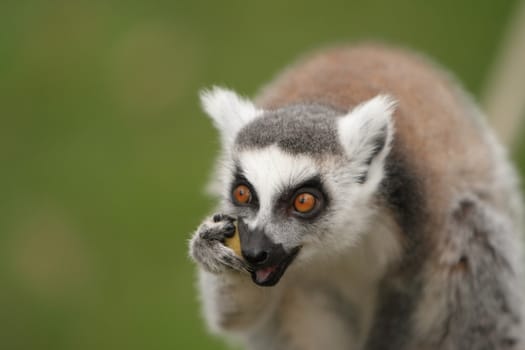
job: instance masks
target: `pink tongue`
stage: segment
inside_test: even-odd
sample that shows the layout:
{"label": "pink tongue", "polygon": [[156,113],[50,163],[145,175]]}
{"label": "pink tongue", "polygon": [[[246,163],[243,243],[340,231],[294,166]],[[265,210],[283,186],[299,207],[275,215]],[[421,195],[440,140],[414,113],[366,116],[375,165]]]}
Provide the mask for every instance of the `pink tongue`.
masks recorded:
{"label": "pink tongue", "polygon": [[255,273],[257,282],[261,283],[265,282],[272,273],[276,270],[277,266],[271,266],[273,267],[269,267],[257,270]]}

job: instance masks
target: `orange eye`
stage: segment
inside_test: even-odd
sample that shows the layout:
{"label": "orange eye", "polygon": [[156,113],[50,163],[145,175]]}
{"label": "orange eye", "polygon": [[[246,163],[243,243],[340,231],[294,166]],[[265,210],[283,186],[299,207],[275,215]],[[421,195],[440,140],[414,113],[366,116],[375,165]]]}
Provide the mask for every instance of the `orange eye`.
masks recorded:
{"label": "orange eye", "polygon": [[239,185],[234,189],[233,194],[233,196],[236,202],[241,204],[245,204],[250,202],[252,197],[250,189],[245,185]]}
{"label": "orange eye", "polygon": [[295,197],[294,202],[294,208],[297,212],[302,213],[307,213],[314,209],[317,201],[316,197],[314,195],[305,192],[300,194]]}

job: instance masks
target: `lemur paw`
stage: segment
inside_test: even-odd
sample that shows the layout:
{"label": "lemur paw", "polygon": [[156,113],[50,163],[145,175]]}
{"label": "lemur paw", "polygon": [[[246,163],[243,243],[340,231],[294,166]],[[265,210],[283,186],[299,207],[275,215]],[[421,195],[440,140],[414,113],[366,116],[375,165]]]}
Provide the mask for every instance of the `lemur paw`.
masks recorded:
{"label": "lemur paw", "polygon": [[233,236],[235,232],[234,218],[230,216],[221,214],[215,214],[202,223],[193,236],[190,242],[190,256],[203,268],[209,272],[218,273],[231,269],[241,271],[246,270],[246,264],[240,257],[236,255],[232,249],[224,245],[225,239]]}

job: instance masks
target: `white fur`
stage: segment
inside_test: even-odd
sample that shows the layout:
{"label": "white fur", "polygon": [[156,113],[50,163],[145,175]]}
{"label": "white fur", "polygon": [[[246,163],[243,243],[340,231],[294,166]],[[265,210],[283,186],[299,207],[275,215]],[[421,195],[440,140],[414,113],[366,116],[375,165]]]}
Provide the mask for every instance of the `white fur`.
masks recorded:
{"label": "white fur", "polygon": [[[330,249],[325,250],[323,259],[304,264],[302,260],[296,266],[292,265],[287,273],[291,275],[292,279],[283,292],[284,298],[278,308],[282,315],[284,331],[291,336],[297,349],[361,349],[372,321],[378,284],[381,277],[392,262],[398,259],[401,253],[401,245],[396,236],[395,224],[383,213],[377,213],[369,231],[352,247],[346,249],[345,254],[336,254]],[[338,292],[345,302],[353,306],[357,315],[355,329],[348,326],[333,309],[324,295],[314,293],[317,285]]]}
{"label": "white fur", "polygon": [[284,189],[293,187],[319,173],[319,171],[310,157],[299,155],[292,155],[281,150],[275,145],[263,149],[246,151],[241,153],[239,157],[240,164],[244,174],[256,189],[259,197],[261,211],[271,210],[273,204],[274,196]]}
{"label": "white fur", "polygon": [[[338,192],[339,197],[332,199],[332,205],[337,208],[332,225],[333,231],[326,235],[321,234],[305,244],[301,252],[278,285],[272,288],[260,288],[244,278],[218,276],[202,273],[200,283],[203,303],[208,323],[216,332],[225,332],[244,343],[247,348],[260,349],[273,348],[272,338],[260,338],[273,324],[275,316],[283,322],[282,331],[290,336],[288,346],[303,349],[357,349],[366,337],[373,315],[378,282],[390,264],[400,257],[401,245],[396,236],[396,226],[390,216],[373,208],[364,187],[355,183],[351,171],[328,157],[321,164],[306,156],[288,154],[274,145],[263,149],[245,151],[238,154],[238,162],[245,175],[259,195],[260,209],[257,215],[247,221],[250,226],[262,225],[268,228],[272,227],[271,216],[275,198],[283,188],[292,187],[318,173],[329,174],[326,184],[328,190]],[[322,288],[330,289],[339,294],[344,302],[355,307],[356,317],[356,329],[350,329],[340,315],[332,310],[333,304]],[[272,236],[276,242],[288,243],[282,240],[290,236]],[[368,231],[358,235],[366,227]]]}
{"label": "white fur", "polygon": [[[252,220],[247,221],[248,225],[253,228],[259,225],[267,225],[271,218],[275,197],[281,193],[284,189],[292,188],[319,173],[319,170],[309,157],[300,155],[292,155],[281,150],[276,146],[271,146],[264,149],[245,151],[239,155],[239,163],[244,174],[256,190],[259,198],[260,208],[256,217]],[[278,243],[291,243],[289,242],[283,242],[281,237],[271,237]],[[225,196],[229,196],[228,192]]]}
{"label": "white fur", "polygon": [[253,103],[247,99],[241,97],[231,90],[219,87],[213,87],[212,89],[201,91],[200,96],[202,106],[205,111],[212,119],[215,125],[220,132],[224,147],[228,148],[233,142],[239,130],[244,126],[262,113],[262,110],[257,109]]}
{"label": "white fur", "polygon": [[[390,150],[394,132],[394,127],[392,119],[392,115],[395,109],[396,101],[389,96],[385,95],[379,95],[359,105],[338,121],[338,125],[339,139],[347,154],[354,164],[355,167],[363,171],[368,171],[367,184],[375,188],[382,177],[383,163]],[[386,138],[385,145],[381,152],[377,155],[369,166],[366,162],[373,154],[375,145],[374,140],[386,130]]]}
{"label": "white fur", "polygon": [[[359,170],[354,162],[341,163],[340,158],[327,156],[321,161],[305,155],[295,155],[288,153],[274,145],[260,149],[241,151],[238,155],[237,162],[247,179],[252,185],[257,193],[260,207],[255,217],[244,219],[252,229],[256,227],[267,227],[267,233],[277,243],[281,243],[286,247],[303,246],[299,259],[314,260],[319,257],[319,251],[331,251],[333,255],[339,252],[345,253],[347,249],[356,245],[369,226],[376,209],[371,201],[379,183],[383,176],[383,161],[379,162],[374,186],[366,184],[360,184],[355,181]],[[272,216],[275,205],[275,200],[286,190],[292,188],[316,175],[321,175],[324,186],[330,198],[330,209],[331,233],[326,235],[309,235],[305,237],[298,236],[294,237],[284,233],[282,228],[276,227]],[[232,178],[233,167],[230,166],[228,171],[223,172],[223,184],[227,184]],[[230,187],[223,185],[225,200],[230,197]]]}

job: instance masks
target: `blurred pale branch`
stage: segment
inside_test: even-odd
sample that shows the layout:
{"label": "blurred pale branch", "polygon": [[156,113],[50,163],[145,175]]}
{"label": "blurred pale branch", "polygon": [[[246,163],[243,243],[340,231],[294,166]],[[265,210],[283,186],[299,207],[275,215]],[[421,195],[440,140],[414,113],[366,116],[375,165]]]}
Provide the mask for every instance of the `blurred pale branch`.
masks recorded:
{"label": "blurred pale branch", "polygon": [[523,117],[525,117],[525,0],[517,4],[517,9],[509,23],[506,35],[503,40],[500,53],[496,58],[495,62],[487,80],[483,95],[483,103],[486,111],[499,137],[508,145],[513,144],[523,123]]}

